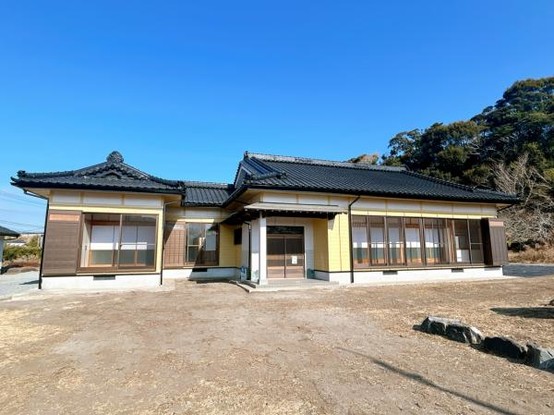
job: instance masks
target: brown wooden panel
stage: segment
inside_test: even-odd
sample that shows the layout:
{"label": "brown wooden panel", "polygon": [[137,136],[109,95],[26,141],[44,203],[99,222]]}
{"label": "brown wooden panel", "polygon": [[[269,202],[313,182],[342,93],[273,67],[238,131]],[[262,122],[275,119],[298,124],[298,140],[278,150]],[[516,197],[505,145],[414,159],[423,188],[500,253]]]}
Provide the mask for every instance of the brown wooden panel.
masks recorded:
{"label": "brown wooden panel", "polygon": [[302,234],[269,234],[267,237],[267,266],[268,278],[304,278],[304,269],[305,265],[304,240]]}
{"label": "brown wooden panel", "polygon": [[44,245],[43,256],[42,275],[46,276],[65,275],[75,275],[78,267],[81,227],[81,212],[55,211],[49,211],[47,220]]}
{"label": "brown wooden panel", "polygon": [[184,265],[184,255],[186,243],[186,230],[185,225],[173,222],[171,223],[166,223],[165,229],[164,248],[164,267],[175,267]]}
{"label": "brown wooden panel", "polygon": [[500,266],[508,263],[508,256],[505,232],[504,223],[501,219],[482,219],[483,241],[485,260],[485,265]]}

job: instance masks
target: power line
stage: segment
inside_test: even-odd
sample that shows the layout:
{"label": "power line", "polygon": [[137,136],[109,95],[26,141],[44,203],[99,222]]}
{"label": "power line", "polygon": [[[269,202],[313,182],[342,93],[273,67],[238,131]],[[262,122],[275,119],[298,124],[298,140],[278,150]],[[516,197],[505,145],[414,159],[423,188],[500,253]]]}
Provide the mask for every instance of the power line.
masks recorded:
{"label": "power line", "polygon": [[25,209],[10,209],[0,208],[0,211],[11,213],[20,213],[24,212],[37,213],[35,212],[42,210],[38,208],[36,209],[31,208]]}
{"label": "power line", "polygon": [[40,201],[31,200],[23,196],[13,194],[3,191],[0,190],[0,199],[2,199],[10,201],[16,201],[19,203],[25,203],[34,205],[39,206],[44,206],[44,203],[38,202]]}
{"label": "power line", "polygon": [[42,228],[43,226],[41,225],[26,223],[15,222],[3,220],[0,220],[0,223],[3,223],[11,225],[22,226],[36,228]]}

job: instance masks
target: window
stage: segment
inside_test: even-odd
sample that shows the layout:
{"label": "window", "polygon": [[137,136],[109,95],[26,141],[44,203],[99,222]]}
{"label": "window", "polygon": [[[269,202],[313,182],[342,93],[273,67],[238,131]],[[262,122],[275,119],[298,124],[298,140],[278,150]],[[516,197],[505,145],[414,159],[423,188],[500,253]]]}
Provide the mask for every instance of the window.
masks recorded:
{"label": "window", "polygon": [[140,268],[151,269],[155,268],[157,216],[148,215],[91,214],[85,214],[81,250],[81,268],[104,268],[108,270],[131,268]]}
{"label": "window", "polygon": [[121,229],[121,240],[119,256],[119,263],[120,267],[154,267],[155,257],[156,222],[154,218],[146,216],[128,215],[123,215]]}
{"label": "window", "polygon": [[217,225],[210,224],[190,223],[186,223],[186,240],[187,240],[185,256],[185,263],[195,265],[217,265],[218,261],[218,229]]}
{"label": "window", "polygon": [[165,224],[164,251],[164,267],[202,266],[211,265],[218,265],[219,255],[219,224],[171,222],[169,222]]}
{"label": "window", "polygon": [[416,218],[404,218],[405,228],[406,252],[407,265],[422,265],[423,263],[422,249],[421,238],[421,226],[420,219]]}
{"label": "window", "polygon": [[471,263],[484,263],[483,248],[481,228],[481,224],[479,220],[468,220],[470,241]]}
{"label": "window", "polygon": [[446,226],[446,219],[424,219],[424,230],[425,250],[426,260],[428,265],[437,264],[444,264],[448,263],[447,243]]}
{"label": "window", "polygon": [[238,228],[234,230],[233,235],[233,239],[234,245],[241,245],[242,243],[242,228]]}
{"label": "window", "polygon": [[387,218],[386,222],[387,224],[387,237],[388,253],[389,265],[397,265],[404,264],[404,238],[402,226],[402,218]]}
{"label": "window", "polygon": [[386,265],[385,248],[385,229],[384,222],[385,218],[381,217],[368,217],[370,239],[371,253],[371,265]]}
{"label": "window", "polygon": [[460,263],[471,263],[470,250],[468,220],[452,220],[452,224],[454,240],[454,261]]}
{"label": "window", "polygon": [[461,263],[470,264],[482,264],[484,259],[481,231],[481,224],[479,220],[430,218],[411,218],[368,216],[360,216],[352,215],[352,252],[355,268],[366,268],[378,266],[429,266]]}
{"label": "window", "polygon": [[352,227],[353,249],[354,266],[363,268],[369,266],[369,243],[367,227],[367,218],[363,216],[354,216],[352,219]]}

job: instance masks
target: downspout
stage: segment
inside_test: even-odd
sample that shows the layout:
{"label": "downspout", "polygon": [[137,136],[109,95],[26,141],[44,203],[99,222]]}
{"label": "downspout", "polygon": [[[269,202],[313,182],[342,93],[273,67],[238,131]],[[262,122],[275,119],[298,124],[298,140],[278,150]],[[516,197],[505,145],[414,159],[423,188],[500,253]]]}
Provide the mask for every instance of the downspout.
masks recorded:
{"label": "downspout", "polygon": [[41,247],[41,258],[39,270],[39,278],[38,289],[42,289],[42,279],[43,267],[44,251],[46,239],[46,235],[48,219],[49,209],[49,198],[29,191],[25,189],[23,189],[24,194],[27,195],[45,200],[47,201],[46,211],[44,223],[44,233],[42,242]]}
{"label": "downspout", "polygon": [[358,201],[361,197],[361,195],[358,195],[348,206],[348,210],[349,232],[349,239],[350,247],[349,245],[350,259],[350,281],[352,285],[354,282],[354,264],[353,249],[353,245],[352,238],[353,240],[352,223],[352,216],[351,211],[352,205]]}
{"label": "downspout", "polygon": [[247,221],[243,222],[248,225],[248,260],[247,264],[248,268],[247,269],[247,280],[251,280],[251,231],[251,223],[250,221],[246,222]]}

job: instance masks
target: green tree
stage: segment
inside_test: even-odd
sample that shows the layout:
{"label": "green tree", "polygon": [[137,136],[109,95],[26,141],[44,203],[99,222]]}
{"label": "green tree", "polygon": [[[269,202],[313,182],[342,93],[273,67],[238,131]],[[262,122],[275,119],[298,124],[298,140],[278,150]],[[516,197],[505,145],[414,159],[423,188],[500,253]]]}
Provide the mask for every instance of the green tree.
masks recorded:
{"label": "green tree", "polygon": [[[554,229],[548,222],[541,219],[539,223],[537,218],[554,218],[554,160],[554,77],[517,81],[505,91],[501,99],[469,120],[445,124],[438,122],[426,128],[400,132],[389,140],[389,153],[382,156],[382,162],[387,165],[403,165],[412,170],[437,177],[470,185],[494,187],[507,191],[518,183],[507,179],[510,174],[518,173],[520,180],[529,187],[513,190],[527,201],[518,208],[510,210],[508,220],[513,221],[512,234],[516,236],[523,226],[522,218],[535,221],[540,228],[525,233],[528,237],[534,233],[538,239],[554,241]],[[503,179],[499,179],[499,171],[504,173]],[[525,168],[521,167],[524,160]]]}

